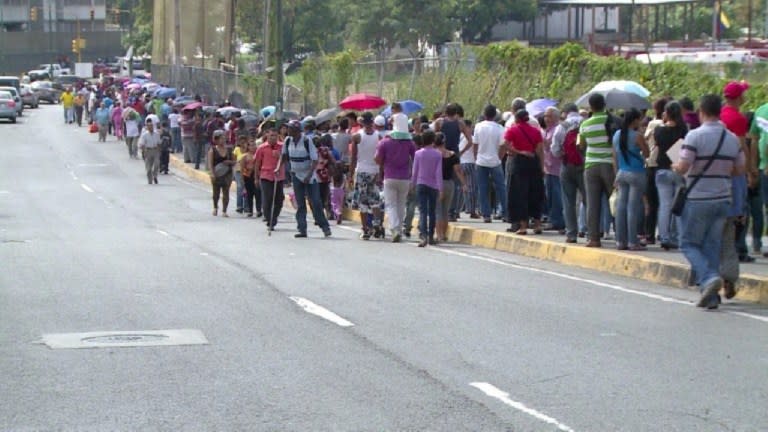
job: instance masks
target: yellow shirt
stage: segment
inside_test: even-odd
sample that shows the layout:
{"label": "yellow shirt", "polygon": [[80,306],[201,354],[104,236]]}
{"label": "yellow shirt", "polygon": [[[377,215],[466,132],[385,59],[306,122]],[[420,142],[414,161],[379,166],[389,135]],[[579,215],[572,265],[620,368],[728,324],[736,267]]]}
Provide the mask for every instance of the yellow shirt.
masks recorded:
{"label": "yellow shirt", "polygon": [[234,156],[236,157],[236,161],[238,162],[235,166],[235,172],[240,172],[241,169],[239,161],[245,156],[246,152],[243,152],[239,146],[236,146],[233,151]]}
{"label": "yellow shirt", "polygon": [[66,92],[61,95],[60,100],[61,101],[64,108],[69,108],[73,107],[74,97],[72,93],[66,93]]}

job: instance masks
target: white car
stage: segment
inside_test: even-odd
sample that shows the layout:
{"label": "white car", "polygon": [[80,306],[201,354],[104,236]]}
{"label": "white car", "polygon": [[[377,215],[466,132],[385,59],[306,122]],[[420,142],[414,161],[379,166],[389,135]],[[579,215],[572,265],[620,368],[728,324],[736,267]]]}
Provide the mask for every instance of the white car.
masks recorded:
{"label": "white car", "polygon": [[9,92],[13,97],[17,114],[20,118],[23,114],[23,103],[19,91],[14,87],[7,87],[3,86],[5,87],[0,87],[0,91]]}
{"label": "white car", "polygon": [[0,118],[5,118],[9,119],[12,123],[16,123],[17,112],[16,109],[16,103],[11,93],[7,91],[0,90]]}

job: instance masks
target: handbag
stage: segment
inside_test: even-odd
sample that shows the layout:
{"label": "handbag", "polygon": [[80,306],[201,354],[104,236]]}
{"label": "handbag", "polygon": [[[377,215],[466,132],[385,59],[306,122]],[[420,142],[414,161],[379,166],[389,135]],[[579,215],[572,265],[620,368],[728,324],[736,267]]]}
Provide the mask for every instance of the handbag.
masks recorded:
{"label": "handbag", "polygon": [[228,175],[230,171],[230,166],[223,162],[221,162],[214,166],[214,174],[216,178],[224,177]]}
{"label": "handbag", "polygon": [[708,161],[698,176],[696,176],[689,187],[681,186],[676,192],[672,204],[671,213],[676,216],[681,216],[683,212],[688,195],[702,177],[710,167],[719,153],[724,141],[726,129],[723,129],[719,142],[712,156]]}

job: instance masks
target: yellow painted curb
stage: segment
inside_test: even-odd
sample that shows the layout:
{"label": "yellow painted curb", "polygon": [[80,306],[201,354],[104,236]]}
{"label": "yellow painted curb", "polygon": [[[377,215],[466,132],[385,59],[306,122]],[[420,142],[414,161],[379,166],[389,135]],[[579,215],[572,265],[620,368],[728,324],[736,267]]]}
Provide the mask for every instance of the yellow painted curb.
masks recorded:
{"label": "yellow painted curb", "polygon": [[[687,286],[689,267],[681,263],[661,260],[604,248],[587,248],[583,245],[561,243],[528,236],[520,236],[512,234],[487,230],[451,223],[447,233],[449,241],[472,246],[512,253],[528,257],[604,272],[615,275],[634,278],[672,287],[694,289]],[[737,284],[738,292],[737,299],[768,304],[768,277],[742,273]],[[209,177],[207,172],[196,170],[171,154],[171,166],[200,182],[209,183]],[[345,208],[343,215],[345,220],[360,223],[360,213],[356,210]],[[418,218],[414,218],[414,226],[418,225]]]}

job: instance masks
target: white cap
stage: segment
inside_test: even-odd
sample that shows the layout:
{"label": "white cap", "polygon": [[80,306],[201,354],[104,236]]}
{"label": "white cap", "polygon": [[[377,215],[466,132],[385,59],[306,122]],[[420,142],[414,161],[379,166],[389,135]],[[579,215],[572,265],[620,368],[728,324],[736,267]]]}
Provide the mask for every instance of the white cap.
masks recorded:
{"label": "white cap", "polygon": [[386,121],[385,117],[381,115],[377,115],[374,119],[374,125],[379,126],[384,126],[386,125]]}

